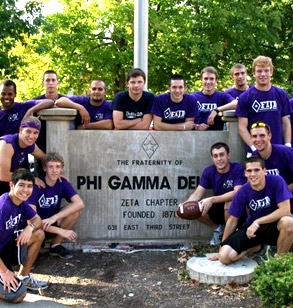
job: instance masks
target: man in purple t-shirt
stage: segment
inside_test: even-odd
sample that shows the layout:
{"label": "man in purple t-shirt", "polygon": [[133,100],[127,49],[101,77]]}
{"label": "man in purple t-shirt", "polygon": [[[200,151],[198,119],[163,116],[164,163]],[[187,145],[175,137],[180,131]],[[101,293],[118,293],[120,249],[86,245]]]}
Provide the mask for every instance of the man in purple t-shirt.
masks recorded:
{"label": "man in purple t-shirt", "polygon": [[[277,250],[278,254],[287,253],[290,249],[293,243],[293,220],[290,214],[290,199],[292,195],[282,177],[273,175],[266,175],[265,165],[263,159],[257,156],[253,156],[248,158],[245,164],[245,172],[248,182],[239,189],[235,196],[229,209],[230,216],[226,224],[220,250],[218,256],[211,259],[218,259],[224,264],[229,264],[238,260],[250,253],[261,250],[261,245],[277,245]],[[248,216],[246,221],[242,227],[235,231],[240,217],[248,210]]]}
{"label": "man in purple t-shirt", "polygon": [[[11,177],[12,172],[19,168],[29,153],[30,154],[41,160],[45,157],[44,153],[35,143],[39,135],[41,125],[40,120],[32,116],[29,116],[22,120],[19,130],[19,134],[7,135],[0,137],[0,194],[4,193],[9,191],[9,184]],[[35,179],[38,185],[42,185],[39,179]]]}
{"label": "man in purple t-shirt", "polygon": [[104,81],[98,79],[91,82],[90,89],[90,96],[81,96],[63,97],[56,100],[55,105],[58,107],[72,108],[77,110],[79,112],[79,116],[76,120],[76,125],[77,129],[95,129],[106,130],[113,129],[112,112],[111,108],[111,103],[105,100],[106,89],[106,85]]}
{"label": "man in purple t-shirt", "polygon": [[271,77],[273,74],[273,67],[272,60],[268,57],[260,56],[253,60],[252,68],[256,83],[254,87],[252,87],[243,93],[239,98],[236,110],[236,114],[238,117],[238,123],[239,133],[244,141],[251,149],[252,153],[255,149],[252,143],[249,131],[252,124],[258,121],[262,121],[270,126],[273,134],[272,139],[272,144],[280,144],[285,143],[285,145],[291,146],[291,126],[289,116],[291,109],[289,103],[288,97],[285,91],[271,84]]}
{"label": "man in purple t-shirt", "polygon": [[[64,161],[62,156],[55,152],[49,152],[46,156],[43,162],[44,170],[46,174],[42,179],[47,187],[41,187],[35,186],[32,194],[28,201],[42,219],[44,231],[47,239],[52,239],[49,254],[53,256],[57,256],[63,259],[68,259],[72,258],[72,254],[61,244],[64,238],[71,240],[75,240],[77,236],[75,232],[72,229],[79,219],[84,206],[84,204],[82,200],[70,183],[65,179],[61,177],[64,165]],[[67,200],[68,204],[60,209],[61,202],[64,197]]]}
{"label": "man in purple t-shirt", "polygon": [[169,85],[169,93],[161,94],[155,97],[154,103],[152,109],[154,125],[155,130],[164,130],[181,131],[187,130],[200,129],[200,126],[194,124],[195,119],[198,115],[198,110],[197,106],[196,101],[192,95],[185,93],[186,87],[185,81],[183,77],[179,75],[174,75],[170,78]]}
{"label": "man in purple t-shirt", "polygon": [[228,94],[224,92],[217,91],[215,90],[217,82],[218,76],[217,70],[213,67],[205,67],[201,72],[201,79],[203,87],[202,91],[195,92],[191,94],[196,98],[199,112],[199,116],[196,120],[196,124],[206,124],[205,128],[209,130],[223,130],[224,126],[224,123],[218,115],[221,111],[222,112],[226,110],[235,109],[238,101]]}
{"label": "man in purple t-shirt", "polygon": [[0,109],[0,136],[17,133],[22,119],[27,116],[32,115],[40,110],[53,107],[54,102],[50,99],[31,100],[20,103],[14,101],[17,93],[16,88],[16,84],[10,80],[6,80],[1,83],[0,87],[0,91],[2,107]]}
{"label": "man in purple t-shirt", "polygon": [[247,68],[243,65],[239,63],[237,63],[232,67],[230,71],[231,73],[231,77],[234,82],[234,86],[231,88],[225,91],[225,93],[227,93],[233,97],[233,98],[238,99],[240,95],[249,89],[249,85],[247,83]]}
{"label": "man in purple t-shirt", "polygon": [[[29,205],[27,201],[32,192],[35,178],[27,169],[19,169],[12,174],[10,185],[10,192],[3,194],[0,198],[0,299],[16,303],[22,301],[26,294],[26,289],[35,290],[47,288],[49,286],[44,282],[37,281],[29,274],[37,256],[44,237],[44,232],[40,229],[42,224],[40,217],[36,213]],[[13,271],[12,266],[17,264],[21,265],[20,269],[17,275]],[[17,231],[21,220],[25,221],[25,225],[23,231]]]}
{"label": "man in purple t-shirt", "polygon": [[[230,163],[230,153],[229,148],[225,143],[219,142],[211,146],[211,158],[214,164],[204,169],[198,186],[194,192],[190,196],[187,201],[200,201],[201,206],[202,216],[196,220],[214,229],[214,233],[210,245],[214,246],[220,244],[221,237],[223,233],[224,225],[228,218],[227,211],[236,192],[246,181],[244,174],[244,167],[237,163]],[[214,196],[202,199],[208,189],[212,189],[214,193]]]}

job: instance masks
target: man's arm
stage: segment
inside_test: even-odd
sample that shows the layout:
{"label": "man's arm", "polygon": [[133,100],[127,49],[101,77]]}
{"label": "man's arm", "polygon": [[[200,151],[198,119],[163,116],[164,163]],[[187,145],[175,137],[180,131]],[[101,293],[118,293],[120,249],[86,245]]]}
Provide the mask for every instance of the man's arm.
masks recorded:
{"label": "man's arm", "polygon": [[37,158],[42,161],[42,159],[43,161],[45,157],[45,153],[35,144],[35,148],[33,152],[32,151],[32,155],[36,157]]}
{"label": "man's arm", "polygon": [[202,213],[203,215],[207,214],[213,203],[221,203],[233,201],[232,200],[238,190],[240,189],[241,185],[238,185],[234,187],[233,191],[228,192],[224,194],[216,196],[212,196],[201,200],[202,208]]}
{"label": "man's arm", "polygon": [[236,229],[238,222],[239,219],[237,217],[230,215],[226,223],[222,239],[222,241],[226,240]]}
{"label": "man's arm", "polygon": [[206,191],[206,189],[200,185],[198,185],[194,192],[191,194],[187,200],[188,201],[197,201],[201,200],[201,199],[204,195]]}
{"label": "man's arm", "polygon": [[251,238],[255,237],[255,233],[261,224],[265,224],[272,223],[277,221],[281,218],[285,216],[289,216],[291,215],[290,210],[291,212],[290,205],[290,201],[289,199],[282,202],[278,203],[278,209],[268,215],[262,217],[255,220],[247,229],[247,237]]}
{"label": "man's arm", "polygon": [[142,121],[139,122],[129,129],[134,130],[148,130],[150,126],[150,124],[153,118],[152,114],[144,114],[143,119],[142,117]]}
{"label": "man's arm", "polygon": [[161,117],[155,115],[153,116],[154,126],[155,130],[168,131],[177,131],[192,130],[195,126],[194,121],[194,117],[192,118],[187,118],[185,122],[183,123],[173,123],[175,124],[165,123],[163,122]]}
{"label": "man's arm", "polygon": [[55,101],[55,106],[59,107],[76,109],[79,113],[81,117],[82,121],[82,122],[86,124],[90,122],[90,116],[87,110],[80,104],[74,102],[68,98],[66,97],[61,97]]}
{"label": "man's arm", "polygon": [[12,173],[10,171],[11,165],[11,161],[14,154],[14,150],[11,144],[6,143],[4,140],[1,140],[0,143],[0,171],[1,169],[0,176],[0,180],[5,182],[9,182],[11,179],[11,175]]}
{"label": "man's arm", "polygon": [[35,113],[41,110],[46,109],[52,108],[54,105],[54,101],[50,99],[42,99],[44,100],[39,100],[39,103],[29,109],[26,113],[23,118],[26,118],[27,116],[31,116]]}
{"label": "man's arm", "polygon": [[77,129],[81,130],[85,129],[86,130],[112,130],[113,128],[113,120],[109,119],[105,119],[107,120],[96,121],[98,122],[92,122],[85,124],[83,124],[78,126]]}
{"label": "man's arm", "polygon": [[113,118],[114,126],[116,130],[122,130],[133,129],[133,127],[142,121],[142,118],[138,118],[130,120],[127,120],[123,119],[123,111],[113,110]]}
{"label": "man's arm", "polygon": [[[228,110],[235,110],[237,106],[238,101],[239,100],[235,99],[231,101],[231,102],[221,106],[217,107],[217,109],[220,113],[221,112]],[[207,124],[209,125],[213,125],[214,123],[214,119],[217,115],[217,112],[213,110],[212,110],[207,120]]]}
{"label": "man's arm", "polygon": [[[77,193],[76,195],[75,195],[71,198],[71,202],[67,205],[59,212],[52,216],[48,218],[43,220],[43,228],[46,232],[47,230],[47,228],[59,220],[64,218],[72,214],[82,210],[85,206],[81,198]],[[50,232],[49,229],[48,232]]]}
{"label": "man's arm", "polygon": [[14,272],[9,270],[4,263],[0,257],[0,270],[1,276],[3,283],[3,289],[8,291],[10,294],[10,287],[12,287],[16,290],[18,287],[18,282],[16,276]]}
{"label": "man's arm", "polygon": [[28,243],[32,235],[33,231],[34,231],[41,228],[42,224],[42,221],[40,217],[36,214],[34,217],[27,221],[30,223],[24,228],[20,235],[17,239],[17,245],[23,245]]}
{"label": "man's arm", "polygon": [[248,118],[240,117],[238,117],[238,127],[239,133],[245,143],[250,147],[253,145],[250,134],[247,127],[248,127]]}
{"label": "man's arm", "polygon": [[283,137],[285,145],[287,143],[291,143],[291,124],[288,116],[284,116],[283,118],[282,116],[282,123]]}

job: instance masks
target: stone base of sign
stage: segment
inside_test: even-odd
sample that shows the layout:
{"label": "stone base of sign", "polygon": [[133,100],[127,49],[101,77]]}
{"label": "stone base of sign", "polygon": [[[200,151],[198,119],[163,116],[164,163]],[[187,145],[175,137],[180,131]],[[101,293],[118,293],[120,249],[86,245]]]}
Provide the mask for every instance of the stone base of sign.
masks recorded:
{"label": "stone base of sign", "polygon": [[241,285],[246,283],[252,280],[255,267],[257,266],[257,263],[253,260],[247,257],[234,263],[229,265],[225,265],[218,261],[210,261],[208,258],[217,254],[213,253],[208,253],[200,257],[193,257],[188,260],[187,264],[187,268],[189,272],[191,278],[199,281],[203,283],[213,284],[217,284],[221,285],[235,283]]}

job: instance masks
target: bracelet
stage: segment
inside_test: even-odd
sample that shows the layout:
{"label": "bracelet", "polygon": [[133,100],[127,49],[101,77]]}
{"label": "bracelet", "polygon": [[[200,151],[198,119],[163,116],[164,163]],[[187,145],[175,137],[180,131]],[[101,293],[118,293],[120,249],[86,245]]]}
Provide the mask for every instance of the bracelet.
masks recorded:
{"label": "bracelet", "polygon": [[36,227],[33,223],[30,223],[29,226],[32,227],[33,231],[37,228]]}
{"label": "bracelet", "polygon": [[257,222],[253,222],[253,223],[258,229],[260,226]]}
{"label": "bracelet", "polygon": [[217,116],[220,111],[219,112],[218,108],[216,108],[212,110],[215,111],[217,114]]}
{"label": "bracelet", "polygon": [[1,273],[0,274],[1,275],[6,275],[9,271],[8,267],[7,270],[5,272]]}
{"label": "bracelet", "polygon": [[291,143],[287,142],[286,144],[285,142],[285,146],[291,147]]}
{"label": "bracelet", "polygon": [[185,124],[184,123],[182,129],[184,132],[185,128]]}

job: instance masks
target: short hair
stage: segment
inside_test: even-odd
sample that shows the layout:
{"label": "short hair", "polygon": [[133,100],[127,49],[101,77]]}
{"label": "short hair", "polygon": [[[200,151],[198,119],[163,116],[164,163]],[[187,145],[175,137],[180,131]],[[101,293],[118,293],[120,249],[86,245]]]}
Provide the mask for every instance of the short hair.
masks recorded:
{"label": "short hair", "polygon": [[16,170],[12,173],[11,180],[11,181],[15,186],[19,180],[24,180],[31,181],[34,185],[35,183],[35,178],[33,174],[28,170],[23,168],[20,168]]}
{"label": "short hair", "polygon": [[107,89],[107,85],[105,81],[101,79],[93,79],[90,84],[90,87],[92,83],[95,82],[95,81],[104,83],[104,89],[106,90]]}
{"label": "short hair", "polygon": [[136,68],[132,69],[128,72],[127,77],[127,82],[132,78],[138,77],[141,76],[144,80],[145,82],[146,80],[146,76],[143,70],[139,68]]}
{"label": "short hair", "polygon": [[20,124],[29,122],[34,123],[40,125],[41,125],[41,121],[36,117],[32,116],[28,116],[24,118],[23,118],[21,122],[22,123]]}
{"label": "short hair", "polygon": [[273,66],[272,59],[270,57],[264,56],[259,56],[253,60],[252,66],[252,70],[254,73],[256,66],[269,66],[273,71]]}
{"label": "short hair", "polygon": [[62,166],[63,169],[64,165],[64,159],[62,155],[57,152],[50,152],[46,154],[45,157],[43,161],[43,164],[44,168],[47,164],[47,163],[52,161],[56,162],[60,162]]}
{"label": "short hair", "polygon": [[15,83],[11,80],[6,80],[2,82],[1,82],[0,86],[6,87],[10,87],[12,86],[14,90],[14,91],[16,95],[17,88]]}
{"label": "short hair", "polygon": [[174,80],[183,80],[184,86],[186,86],[186,84],[185,80],[183,76],[179,74],[175,74],[171,76],[169,82],[168,86],[170,87],[171,85],[171,81]]}
{"label": "short hair", "polygon": [[219,149],[223,147],[226,151],[228,155],[230,152],[229,146],[226,143],[222,142],[218,142],[216,143],[211,146],[210,153],[212,156],[212,151],[215,149]]}
{"label": "short hair", "polygon": [[252,157],[247,158],[244,164],[245,166],[245,170],[246,168],[248,163],[252,163],[259,162],[263,170],[265,167],[265,163],[263,159],[259,156],[255,155],[250,156]]}
{"label": "short hair", "polygon": [[253,123],[250,128],[250,131],[255,128],[265,128],[269,134],[270,132],[271,134],[271,129],[269,125],[263,122],[259,121],[258,121],[254,123]]}
{"label": "short hair", "polygon": [[234,74],[234,70],[237,69],[244,69],[246,72],[247,74],[247,68],[242,64],[238,63],[233,66],[232,67],[230,70],[230,74],[232,75]]}
{"label": "short hair", "polygon": [[58,74],[53,70],[48,70],[44,72],[43,75],[43,80],[44,82],[45,75],[48,74],[55,74],[57,78],[58,81],[59,79]]}
{"label": "short hair", "polygon": [[210,73],[215,74],[217,80],[218,78],[218,73],[216,69],[212,66],[207,66],[209,67],[206,67],[201,70],[200,76],[201,80],[204,73]]}

